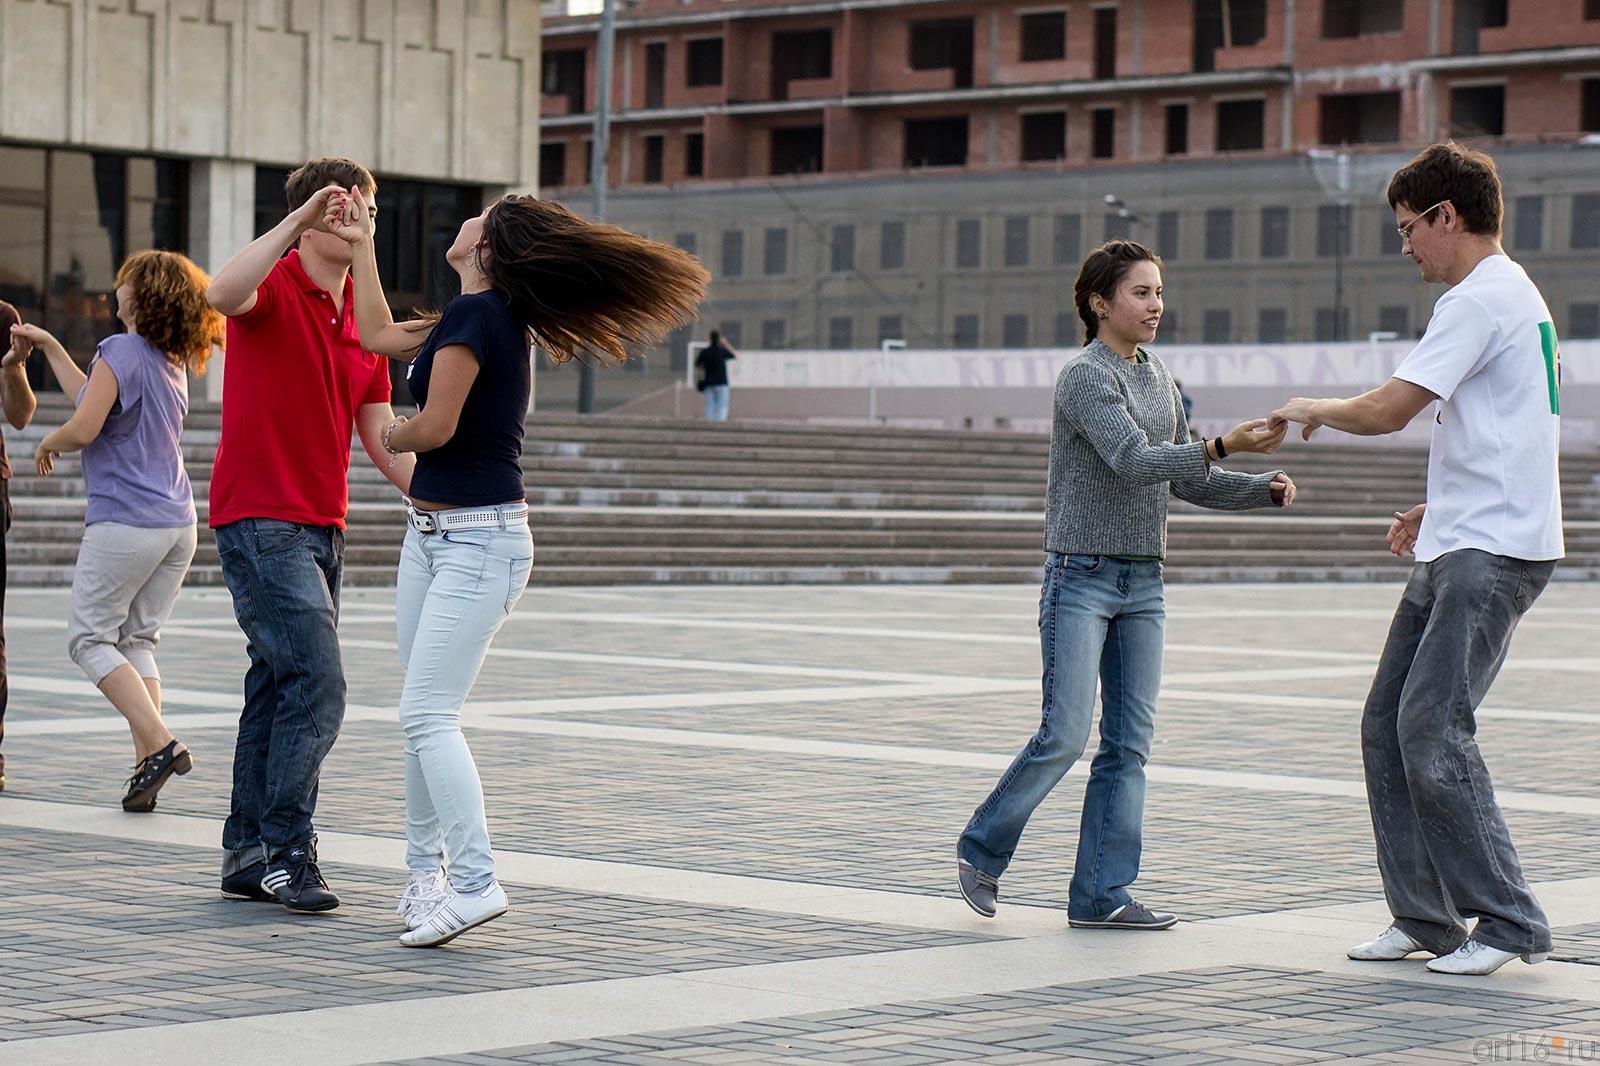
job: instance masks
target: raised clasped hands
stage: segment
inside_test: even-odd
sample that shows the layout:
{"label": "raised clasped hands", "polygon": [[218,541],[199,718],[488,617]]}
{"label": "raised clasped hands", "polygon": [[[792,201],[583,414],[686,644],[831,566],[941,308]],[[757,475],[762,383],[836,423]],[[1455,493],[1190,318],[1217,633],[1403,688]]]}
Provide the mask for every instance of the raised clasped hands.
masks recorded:
{"label": "raised clasped hands", "polygon": [[1425,510],[1426,504],[1420,504],[1405,512],[1395,512],[1394,519],[1386,535],[1390,552],[1398,557],[1413,553]]}
{"label": "raised clasped hands", "polygon": [[322,227],[349,243],[354,244],[371,235],[369,216],[369,206],[360,188],[352,187],[348,189],[335,189],[327,199],[322,218]]}
{"label": "raised clasped hands", "polygon": [[26,360],[36,344],[50,338],[49,334],[40,327],[25,323],[19,323],[10,327],[9,347],[0,358],[0,368],[9,368]]}

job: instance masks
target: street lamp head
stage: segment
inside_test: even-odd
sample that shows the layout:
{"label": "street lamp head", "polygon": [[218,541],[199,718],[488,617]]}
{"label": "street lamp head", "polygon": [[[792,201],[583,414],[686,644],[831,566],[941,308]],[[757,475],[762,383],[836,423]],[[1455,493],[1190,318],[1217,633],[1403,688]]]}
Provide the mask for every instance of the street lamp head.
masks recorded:
{"label": "street lamp head", "polygon": [[1123,202],[1117,195],[1110,193],[1106,193],[1103,198],[1104,202],[1109,206],[1122,206]]}

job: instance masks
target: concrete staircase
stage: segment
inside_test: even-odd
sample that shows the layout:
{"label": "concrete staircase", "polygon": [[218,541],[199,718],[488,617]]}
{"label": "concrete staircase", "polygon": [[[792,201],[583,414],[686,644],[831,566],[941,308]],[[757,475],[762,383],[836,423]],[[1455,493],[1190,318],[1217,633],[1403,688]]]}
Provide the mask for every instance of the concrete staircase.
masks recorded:
{"label": "concrete staircase", "polygon": [[[533,581],[544,584],[759,582],[1034,582],[1040,565],[1047,439],[1032,435],[733,423],[722,425],[653,419],[537,414],[529,420],[525,465],[538,554]],[[1389,557],[1381,539],[1390,514],[1422,500],[1426,460],[1419,451],[1293,443],[1269,463],[1247,456],[1226,464],[1237,469],[1287,468],[1301,488],[1293,510],[1226,515],[1173,503],[1167,569],[1169,580],[1357,580],[1400,576],[1409,564]],[[48,480],[34,474],[30,454],[39,437],[68,415],[62,397],[46,396],[30,430],[7,434],[15,472],[12,489],[16,522],[6,544],[13,585],[57,585],[69,583],[82,523],[84,490],[76,457],[65,457]],[[352,467],[346,574],[351,584],[391,583],[404,525],[398,497],[357,448]],[[1584,453],[1563,460],[1569,559],[1557,574],[1568,579],[1600,577],[1600,456]],[[204,527],[208,484],[221,413],[213,406],[192,410],[185,434],[185,452]],[[204,528],[190,583],[220,584],[214,542]]]}

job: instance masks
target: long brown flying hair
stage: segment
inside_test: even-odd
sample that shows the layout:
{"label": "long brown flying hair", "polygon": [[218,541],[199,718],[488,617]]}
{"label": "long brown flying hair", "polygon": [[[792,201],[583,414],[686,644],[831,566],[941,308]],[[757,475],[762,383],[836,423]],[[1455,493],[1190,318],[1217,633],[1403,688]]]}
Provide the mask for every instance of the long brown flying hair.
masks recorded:
{"label": "long brown flying hair", "polygon": [[203,270],[181,253],[149,249],[129,256],[117,271],[115,285],[128,284],[133,290],[131,302],[136,330],[175,365],[202,375],[214,345],[225,343],[225,318],[209,306],[205,295],[211,281]]}

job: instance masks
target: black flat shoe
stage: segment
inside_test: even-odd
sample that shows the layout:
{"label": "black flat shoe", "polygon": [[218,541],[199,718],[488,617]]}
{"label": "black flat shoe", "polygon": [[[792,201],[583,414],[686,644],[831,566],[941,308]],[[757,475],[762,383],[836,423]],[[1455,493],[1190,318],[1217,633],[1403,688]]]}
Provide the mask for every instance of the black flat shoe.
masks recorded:
{"label": "black flat shoe", "polygon": [[127,782],[128,791],[122,801],[123,810],[130,812],[148,812],[154,809],[157,795],[170,776],[187,774],[193,767],[192,754],[186,749],[178,750],[178,740],[173,740],[165,747],[145,758]]}

